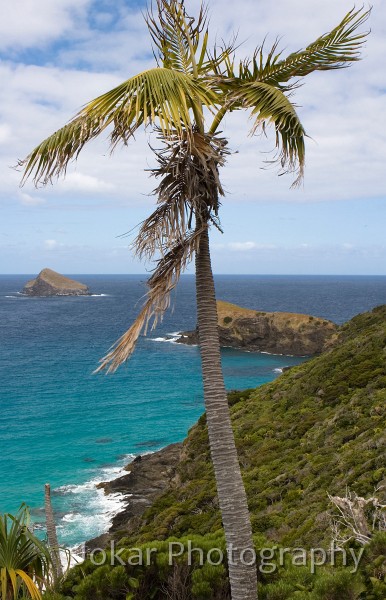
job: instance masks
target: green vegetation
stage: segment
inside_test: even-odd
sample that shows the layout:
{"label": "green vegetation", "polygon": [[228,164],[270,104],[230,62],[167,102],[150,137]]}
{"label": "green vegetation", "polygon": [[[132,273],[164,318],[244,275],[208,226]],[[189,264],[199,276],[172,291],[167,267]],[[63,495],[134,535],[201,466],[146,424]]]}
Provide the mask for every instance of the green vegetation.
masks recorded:
{"label": "green vegetation", "polygon": [[[271,541],[291,545],[304,544],[309,547],[330,540],[327,491],[333,495],[344,495],[347,485],[361,496],[372,495],[375,486],[386,483],[386,467],[384,458],[386,398],[386,305],[358,316],[341,328],[334,348],[322,355],[287,371],[274,382],[256,389],[231,393],[229,397],[236,442],[251,512],[254,533],[264,533]],[[160,497],[146,513],[126,543],[193,534],[213,533],[222,527],[218,510],[213,473],[210,461],[205,416],[189,432],[178,471],[177,484]],[[118,538],[126,535],[121,531]]]}
{"label": "green vegetation", "polygon": [[[123,564],[114,563],[111,552],[107,551],[105,564],[97,566],[90,560],[71,570],[59,593],[45,595],[45,600],[162,600],[167,599],[180,600],[231,600],[229,585],[226,575],[226,561],[222,564],[210,564],[207,560],[200,562],[200,550],[205,560],[214,547],[225,553],[225,541],[222,533],[203,536],[194,535],[143,544],[136,548],[126,548],[119,555]],[[295,566],[290,556],[286,556],[280,566],[277,562],[273,573],[268,560],[265,567],[260,561],[259,572],[259,598],[265,600],[384,600],[386,596],[386,534],[378,534],[365,549],[357,572],[350,563],[345,569],[340,562],[334,567],[327,564],[316,568],[312,574],[308,562],[306,566]],[[262,535],[254,537],[256,549],[268,546]],[[172,550],[181,553],[170,565],[169,552],[171,543],[176,545]],[[213,563],[217,563],[217,553],[211,555]],[[143,557],[143,565],[139,564],[139,556]],[[194,550],[189,553],[189,542]],[[96,554],[95,563],[100,558]],[[150,558],[146,560],[147,553]]]}
{"label": "green vegetation", "polygon": [[52,565],[48,548],[33,535],[28,529],[29,521],[29,514],[26,506],[22,505],[16,516],[6,514],[0,515],[0,600],[10,600],[25,599],[40,600],[42,588],[49,585],[52,572]]}
{"label": "green vegetation", "polygon": [[[259,599],[267,600],[384,600],[386,596],[386,532],[376,533],[365,548],[357,570],[349,559],[346,566],[339,553],[333,567],[329,562],[312,570],[308,562],[313,548],[329,548],[331,543],[328,493],[344,496],[347,485],[361,496],[371,496],[378,485],[380,495],[386,482],[386,469],[384,464],[386,379],[386,305],[368,313],[358,316],[340,329],[334,347],[322,355],[288,371],[274,382],[257,389],[230,393],[228,398],[251,512],[259,573]],[[197,550],[193,555],[192,565],[188,564],[188,543],[206,555],[213,547],[226,551],[209,452],[205,419],[203,415],[189,433],[174,483],[131,527],[130,536],[124,530],[116,532],[116,549],[125,564],[112,564],[109,550],[103,565],[97,566],[89,560],[71,571],[61,590],[62,595],[47,595],[47,600],[81,600],[198,599],[230,600],[226,559],[219,564],[199,563]],[[290,553],[284,553],[284,560],[279,562],[277,556],[285,548],[308,547],[306,565],[295,564]],[[183,553],[169,565],[169,542],[184,545]],[[275,568],[271,571],[258,551],[263,548],[273,553]],[[144,557],[150,548],[155,549],[148,564],[138,565],[134,555],[140,551]],[[348,547],[358,554],[362,548],[353,540]]]}

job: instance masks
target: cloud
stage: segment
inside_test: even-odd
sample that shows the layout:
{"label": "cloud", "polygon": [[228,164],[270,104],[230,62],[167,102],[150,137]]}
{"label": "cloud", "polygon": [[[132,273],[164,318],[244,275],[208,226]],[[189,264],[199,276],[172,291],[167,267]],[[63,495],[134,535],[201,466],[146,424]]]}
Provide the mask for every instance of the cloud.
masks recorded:
{"label": "cloud", "polygon": [[99,193],[108,192],[114,190],[114,185],[106,182],[96,177],[78,172],[69,173],[69,174],[65,179],[60,181],[59,187],[66,191],[75,191]]}
{"label": "cloud", "polygon": [[276,246],[272,244],[258,244],[252,241],[247,241],[245,242],[231,242],[227,244],[227,247],[233,251],[242,252],[253,250],[271,250],[276,248]]}
{"label": "cloud", "polygon": [[44,241],[44,245],[45,249],[49,250],[53,250],[58,247],[59,244],[58,244],[57,240],[53,239],[48,239]]}
{"label": "cloud", "polygon": [[[230,139],[230,150],[238,150],[238,154],[233,154],[221,174],[227,193],[226,202],[280,200],[291,202],[312,202],[383,196],[385,187],[384,164],[386,157],[386,140],[383,135],[386,125],[385,101],[386,77],[380,57],[386,53],[386,18],[380,0],[375,0],[372,21],[373,30],[367,44],[363,61],[337,73],[317,73],[305,79],[305,86],[295,91],[294,100],[301,105],[298,112],[311,138],[307,140],[306,173],[304,188],[290,191],[291,176],[277,178],[277,169],[263,170],[265,160],[273,157],[264,153],[274,147],[274,131],[269,132],[268,138],[248,138],[249,122],[246,114],[235,112],[224,120],[224,134]],[[0,64],[0,79],[8,82],[0,92],[0,113],[13,133],[0,156],[0,188],[8,196],[18,183],[18,175],[10,175],[8,167],[27,154],[36,144],[65,123],[85,102],[117,84],[131,74],[152,65],[150,39],[139,10],[120,1],[108,10],[111,24],[107,26],[106,5],[88,1],[60,0],[54,3],[43,0],[37,12],[46,12],[48,25],[40,24],[42,34],[58,39],[70,22],[76,31],[66,44],[47,55],[46,64],[36,65],[9,60]],[[212,39],[226,39],[240,26],[240,55],[248,55],[267,32],[273,41],[276,34],[283,36],[281,45],[286,53],[306,45],[314,38],[334,26],[351,6],[351,0],[344,0],[338,5],[332,0],[317,0],[310,5],[304,0],[294,0],[290,8],[286,0],[276,2],[240,0],[236,24],[233,7],[216,0],[210,2]],[[69,166],[66,184],[55,187],[49,197],[66,190],[90,193],[109,192],[126,199],[128,204],[138,202],[139,195],[152,189],[143,170],[154,162],[144,136],[138,135],[138,141],[108,159],[107,133],[97,142],[88,144],[81,154],[77,173]],[[12,4],[8,10],[15,13],[7,27],[19,36],[18,27],[25,28],[26,42],[42,48],[38,25],[29,32],[27,22],[33,1],[23,0],[24,12]],[[50,21],[59,18],[64,22],[50,33]],[[84,179],[83,174],[103,181],[101,186]],[[192,0],[189,5],[194,11],[199,5],[198,0]],[[20,17],[20,25],[11,25]]]}
{"label": "cloud", "polygon": [[44,44],[61,37],[66,33],[71,34],[74,30],[78,30],[85,17],[85,12],[91,0],[40,0],[18,0],[18,2],[7,5],[7,10],[3,10],[0,22],[0,48],[5,49],[9,48],[13,49],[28,48],[38,45]]}
{"label": "cloud", "polygon": [[[85,213],[95,219],[89,241],[92,255],[92,245],[104,231],[113,207],[120,216],[116,229],[128,230],[147,215],[154,198],[146,197],[156,185],[144,170],[156,164],[147,142],[157,149],[159,141],[139,131],[135,139],[109,157],[108,131],[83,148],[76,165],[69,164],[66,179],[36,192],[30,182],[19,192],[20,173],[8,168],[26,155],[41,141],[65,124],[86,102],[153,64],[150,39],[140,12],[140,2],[88,0],[21,0],[7,5],[7,13],[0,23],[0,81],[5,82],[0,88],[0,203],[10,212],[2,214],[8,219],[7,229],[13,237],[20,231],[26,240],[34,217],[42,229],[38,242],[54,237],[58,222],[71,233],[73,246],[83,233],[74,230],[74,222]],[[280,244],[288,239],[276,236],[277,223],[281,216],[279,203],[312,205],[327,201],[347,207],[347,222],[359,223],[368,217],[363,210],[363,219],[350,214],[349,203],[355,199],[366,201],[385,198],[386,124],[386,74],[382,57],[386,55],[386,13],[383,0],[373,0],[373,11],[370,23],[372,30],[362,54],[364,59],[348,69],[329,73],[319,72],[304,78],[304,85],[293,93],[298,113],[310,137],[306,141],[306,170],[304,187],[290,191],[291,176],[277,177],[278,168],[268,168],[264,161],[273,157],[267,152],[275,147],[274,131],[268,131],[268,137],[247,137],[251,126],[247,114],[235,111],[220,125],[232,151],[220,175],[226,191],[221,217],[229,220],[234,238],[225,239],[218,253],[240,262],[254,259],[259,250],[265,255],[276,253],[275,246],[254,244],[253,239]],[[209,0],[211,41],[232,38],[233,32],[239,30],[239,57],[249,56],[268,33],[266,48],[279,36],[285,55],[306,45],[322,33],[331,29],[352,6],[352,0],[290,0],[258,0],[239,0],[235,16],[234,6],[219,0]],[[360,241],[361,235],[323,230],[316,217],[310,228],[310,235],[304,236],[295,222],[291,223],[291,240],[312,241],[312,230],[319,241],[335,239],[337,246],[348,255],[355,249],[342,249],[341,240]],[[264,203],[278,204],[277,214],[267,225],[264,212]],[[252,228],[250,215],[252,202],[259,203],[259,214]],[[189,0],[187,7],[194,14],[200,6],[200,0]],[[41,205],[41,210],[23,210],[20,204],[31,207]],[[308,252],[298,244],[297,257]],[[60,246],[60,253],[64,255],[67,247]],[[284,250],[280,256],[285,262],[287,255]],[[333,207],[330,220],[336,220]]]}
{"label": "cloud", "polygon": [[228,244],[228,247],[233,250],[240,251],[247,251],[255,248],[256,244],[253,242],[248,241],[246,242],[233,242]]}
{"label": "cloud", "polygon": [[276,249],[278,247],[274,244],[265,243],[267,244],[252,242],[254,241],[247,241],[243,242],[214,243],[213,242],[212,247],[215,251],[220,251],[227,252],[229,251],[234,252],[239,252],[262,251],[271,251]]}
{"label": "cloud", "polygon": [[9,141],[11,137],[11,127],[7,124],[0,124],[0,144],[3,144]]}
{"label": "cloud", "polygon": [[212,245],[212,254],[213,268],[216,273],[269,274],[367,274],[384,274],[384,265],[386,258],[386,246],[382,244],[375,244],[355,246],[348,248],[343,244],[308,244],[278,245],[264,251],[254,248],[242,254],[242,258],[225,244],[222,248]]}
{"label": "cloud", "polygon": [[39,206],[43,204],[45,204],[46,200],[38,196],[35,196],[22,192],[19,195],[21,204],[25,206]]}

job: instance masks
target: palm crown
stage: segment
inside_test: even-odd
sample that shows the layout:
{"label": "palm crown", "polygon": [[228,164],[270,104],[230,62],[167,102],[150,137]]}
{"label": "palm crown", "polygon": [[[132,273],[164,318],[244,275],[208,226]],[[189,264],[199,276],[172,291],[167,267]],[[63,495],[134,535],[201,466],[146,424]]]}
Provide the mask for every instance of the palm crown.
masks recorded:
{"label": "palm crown", "polygon": [[[45,184],[66,171],[69,162],[78,156],[84,145],[109,127],[111,148],[120,143],[125,144],[140,126],[154,126],[159,133],[165,148],[156,153],[159,165],[152,174],[163,179],[155,191],[158,196],[158,206],[154,213],[143,222],[134,245],[139,256],[152,257],[157,251],[162,256],[149,282],[148,299],[136,322],[102,363],[102,368],[108,365],[113,370],[130,355],[140,333],[152,317],[157,321],[169,304],[169,294],[177,282],[180,274],[197,249],[202,226],[210,222],[218,226],[219,195],[223,195],[218,173],[227,155],[226,142],[215,133],[227,112],[244,109],[253,117],[252,133],[272,125],[275,132],[277,156],[282,172],[295,172],[295,185],[302,180],[305,158],[305,132],[290,96],[300,79],[313,71],[343,68],[360,59],[359,52],[367,34],[358,32],[358,28],[367,18],[370,11],[352,9],[335,28],[306,47],[283,58],[276,42],[266,55],[262,46],[257,48],[252,57],[237,62],[235,56],[235,41],[221,48],[208,49],[207,10],[203,5],[196,20],[188,17],[182,0],[156,0],[156,11],[147,12],[146,21],[153,41],[156,66],[133,77],[87,104],[70,122],[41,143],[20,164],[24,170],[24,180],[32,175],[36,184]],[[199,225],[192,229],[192,216],[199,217]]]}
{"label": "palm crown", "polygon": [[125,143],[141,125],[157,125],[166,137],[172,132],[192,131],[194,126],[203,132],[204,127],[203,106],[210,107],[212,120],[207,130],[214,134],[226,112],[246,108],[255,118],[253,130],[272,122],[275,127],[277,148],[281,148],[281,166],[304,168],[304,130],[287,93],[297,85],[297,80],[316,70],[328,70],[346,67],[351,62],[359,60],[359,50],[367,35],[356,30],[367,19],[369,11],[351,10],[336,28],[319,38],[305,49],[293,53],[283,59],[275,43],[265,58],[262,47],[257,48],[253,56],[235,65],[234,42],[220,51],[215,47],[211,53],[208,47],[207,11],[202,8],[196,22],[187,16],[183,3],[178,0],[157,0],[158,15],[147,13],[147,23],[156,51],[157,66],[138,74],[90,102],[66,125],[37,146],[21,164],[25,169],[24,180],[33,174],[35,183],[46,183],[66,170],[69,161],[77,156],[85,144],[110,126],[110,144]]}

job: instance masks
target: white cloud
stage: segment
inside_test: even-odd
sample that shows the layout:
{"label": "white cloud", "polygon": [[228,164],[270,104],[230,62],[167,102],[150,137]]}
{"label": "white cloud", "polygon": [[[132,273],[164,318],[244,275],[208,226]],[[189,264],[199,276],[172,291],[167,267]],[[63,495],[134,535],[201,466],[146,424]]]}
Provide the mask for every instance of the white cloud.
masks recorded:
{"label": "white cloud", "polygon": [[11,127],[7,124],[0,124],[0,144],[3,144],[9,141],[11,137]]}
{"label": "white cloud", "polygon": [[72,172],[74,173],[69,173],[67,177],[59,182],[59,187],[66,191],[75,191],[99,193],[108,192],[114,190],[114,185],[106,182],[96,177],[78,172]]}
{"label": "white cloud", "polygon": [[79,23],[85,17],[85,11],[91,0],[38,0],[17,0],[19,1],[3,7],[0,23],[0,48],[27,48],[54,40],[66,33],[72,33]]}
{"label": "white cloud", "polygon": [[255,248],[256,246],[257,245],[253,242],[249,241],[245,242],[233,242],[228,244],[229,248],[233,250],[240,251],[247,251]]}
{"label": "white cloud", "polygon": [[272,244],[259,244],[252,241],[247,241],[245,242],[231,242],[227,244],[228,248],[234,251],[243,252],[253,250],[271,250],[276,248],[276,246]]}
{"label": "white cloud", "polygon": [[[375,0],[371,24],[373,29],[366,48],[363,61],[344,71],[316,74],[306,78],[304,87],[297,90],[294,99],[304,107],[298,110],[307,131],[315,141],[307,140],[306,174],[304,189],[290,190],[291,176],[277,178],[275,170],[262,171],[267,154],[261,154],[274,146],[273,134],[267,139],[246,137],[250,126],[245,114],[233,113],[224,122],[224,133],[230,140],[230,149],[240,151],[230,157],[227,165],[221,174],[228,194],[226,202],[235,203],[240,199],[253,201],[282,200],[293,202],[306,202],[383,196],[385,187],[384,165],[386,157],[386,140],[382,133],[386,129],[385,100],[386,77],[380,57],[386,52],[386,17],[379,0]],[[58,39],[69,21],[76,27],[79,34],[76,41],[53,54],[46,66],[0,63],[0,79],[8,82],[0,91],[0,113],[12,130],[12,135],[0,158],[0,189],[7,194],[16,188],[19,176],[10,173],[8,167],[24,156],[42,139],[68,121],[85,102],[115,85],[132,73],[147,67],[150,63],[150,40],[139,11],[119,3],[120,24],[112,30],[92,30],[83,18],[75,19],[73,10],[79,4],[72,0],[59,0],[54,3],[43,0],[40,9],[47,12],[47,22],[62,15],[63,24],[51,34]],[[279,0],[274,4],[267,1],[240,0],[236,20],[233,7],[216,0],[210,1],[212,37],[226,38],[240,26],[240,40],[246,40],[239,50],[240,55],[250,53],[268,31],[273,41],[276,34],[284,36],[281,45],[287,52],[305,45],[322,32],[334,26],[351,6],[351,0],[344,0],[338,5],[332,0],[317,0],[311,5],[303,0],[294,0],[289,7],[287,0]],[[78,176],[69,165],[67,183],[47,192],[52,197],[67,190],[82,192],[113,192],[130,203],[138,202],[139,195],[153,189],[142,169],[153,163],[146,145],[146,137],[139,135],[139,142],[131,145],[107,160],[108,146],[104,135],[99,142],[88,145],[81,153]],[[88,16],[101,25],[106,19],[105,8],[99,12],[95,3]],[[24,13],[20,26],[25,28],[33,1],[23,0]],[[7,25],[13,32],[14,22],[20,12],[13,5],[8,8],[16,14]],[[79,174],[103,180],[101,187],[92,181],[80,180]],[[83,16],[90,3],[82,0],[78,7]],[[42,42],[27,31],[26,35],[38,47]],[[98,73],[75,67],[85,62]],[[199,0],[191,0],[188,7],[198,8]]]}
{"label": "white cloud", "polygon": [[278,247],[274,244],[267,244],[258,243],[251,241],[247,241],[243,242],[214,243],[211,244],[212,249],[219,251],[228,252],[229,250],[233,252],[247,252],[255,250],[258,251],[269,251],[274,250]]}
{"label": "white cloud", "polygon": [[[66,179],[36,193],[30,182],[19,195],[20,174],[9,168],[26,155],[43,139],[63,125],[88,101],[153,63],[150,39],[137,5],[123,0],[112,3],[92,0],[21,0],[7,5],[7,13],[0,23],[0,49],[9,49],[0,62],[0,139],[0,202],[9,207],[12,223],[16,222],[13,212],[17,206],[21,214],[28,214],[29,220],[18,220],[17,227],[28,231],[32,214],[40,216],[40,211],[22,211],[20,203],[26,206],[41,206],[47,219],[38,224],[47,228],[38,241],[55,235],[54,208],[67,211],[62,224],[73,233],[73,212],[95,207],[95,239],[105,225],[107,212],[112,207],[122,210],[123,220],[128,213],[128,222],[117,224],[117,229],[127,230],[147,215],[151,201],[146,195],[157,185],[144,170],[154,165],[154,158],[148,148],[148,135],[141,133],[124,148],[109,156],[107,132],[83,149],[76,166],[70,163]],[[317,73],[305,78],[303,87],[295,91],[294,100],[300,107],[298,111],[307,132],[313,138],[307,140],[305,187],[290,191],[291,176],[278,177],[275,169],[263,170],[266,152],[274,147],[273,131],[268,138],[247,138],[250,124],[246,115],[235,111],[222,124],[230,149],[239,153],[231,155],[221,175],[227,194],[223,201],[223,212],[233,229],[234,243],[229,236],[218,250],[236,260],[247,260],[260,250],[275,253],[275,247],[254,244],[256,229],[243,230],[241,223],[248,218],[247,202],[273,202],[306,203],[385,198],[386,124],[386,71],[383,64],[386,53],[386,13],[383,0],[373,0],[374,8],[370,23],[372,31],[363,53],[363,60],[345,71]],[[218,0],[210,0],[212,41],[231,38],[233,32],[239,30],[240,56],[250,55],[268,33],[267,46],[279,35],[284,54],[305,46],[322,33],[331,29],[352,6],[352,0],[276,0],[239,0],[236,15],[234,5]],[[256,234],[256,240],[281,242],[275,235],[275,223],[269,223],[263,237]],[[342,251],[341,239],[358,240],[362,238],[342,233],[335,241]],[[201,0],[186,0],[187,8],[195,14]],[[308,240],[294,223],[293,238]],[[315,229],[320,232],[320,225],[315,220]],[[308,251],[298,245],[298,253]],[[152,137],[152,147],[158,146]]]}
{"label": "white cloud", "polygon": [[44,243],[44,247],[48,250],[53,250],[58,247],[59,244],[58,244],[57,240],[53,239],[46,239]]}
{"label": "white cloud", "polygon": [[[85,102],[117,84],[119,80],[116,76],[109,74],[84,73],[76,70],[65,70],[61,68],[18,65],[0,62],[0,81],[7,81],[7,86],[0,86],[0,113],[4,121],[4,127],[0,131],[0,141],[4,137],[4,143],[0,145],[0,196],[6,203],[11,196],[18,197],[21,173],[9,168],[16,164],[18,159],[24,158],[37,144],[68,121]],[[107,132],[100,140],[90,143],[79,158],[77,173],[71,163],[68,170],[67,182],[40,191],[41,196],[53,198],[59,193],[74,190],[88,194],[92,192],[115,192],[127,198],[128,178],[132,181],[130,188],[136,196],[147,189],[142,183],[148,179],[143,170],[146,166],[146,145],[145,136],[139,135],[133,152],[134,143],[123,152],[118,151],[110,158]],[[30,182],[25,188],[26,192],[33,196],[33,187]]]}
{"label": "white cloud", "polygon": [[32,195],[22,192],[19,195],[21,204],[25,206],[39,206],[45,203],[45,199],[35,195]]}

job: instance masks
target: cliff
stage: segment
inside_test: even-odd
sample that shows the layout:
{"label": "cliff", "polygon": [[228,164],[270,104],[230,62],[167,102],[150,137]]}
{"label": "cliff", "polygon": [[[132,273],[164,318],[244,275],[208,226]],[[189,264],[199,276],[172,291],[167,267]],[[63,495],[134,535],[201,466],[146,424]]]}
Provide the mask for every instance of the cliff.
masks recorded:
{"label": "cliff", "polygon": [[27,282],[22,291],[22,293],[30,296],[40,296],[44,297],[49,296],[70,296],[89,295],[89,290],[87,286],[81,283],[66,277],[48,268],[44,268],[36,278]]}
{"label": "cliff", "polygon": [[[219,301],[217,303],[220,342],[221,346],[254,351],[267,352],[275,354],[287,354],[296,356],[317,354],[323,351],[337,330],[337,326],[330,321],[320,318],[301,314],[281,312],[263,312],[240,307],[227,302]],[[198,344],[197,331],[183,333],[177,342],[188,344]]]}

